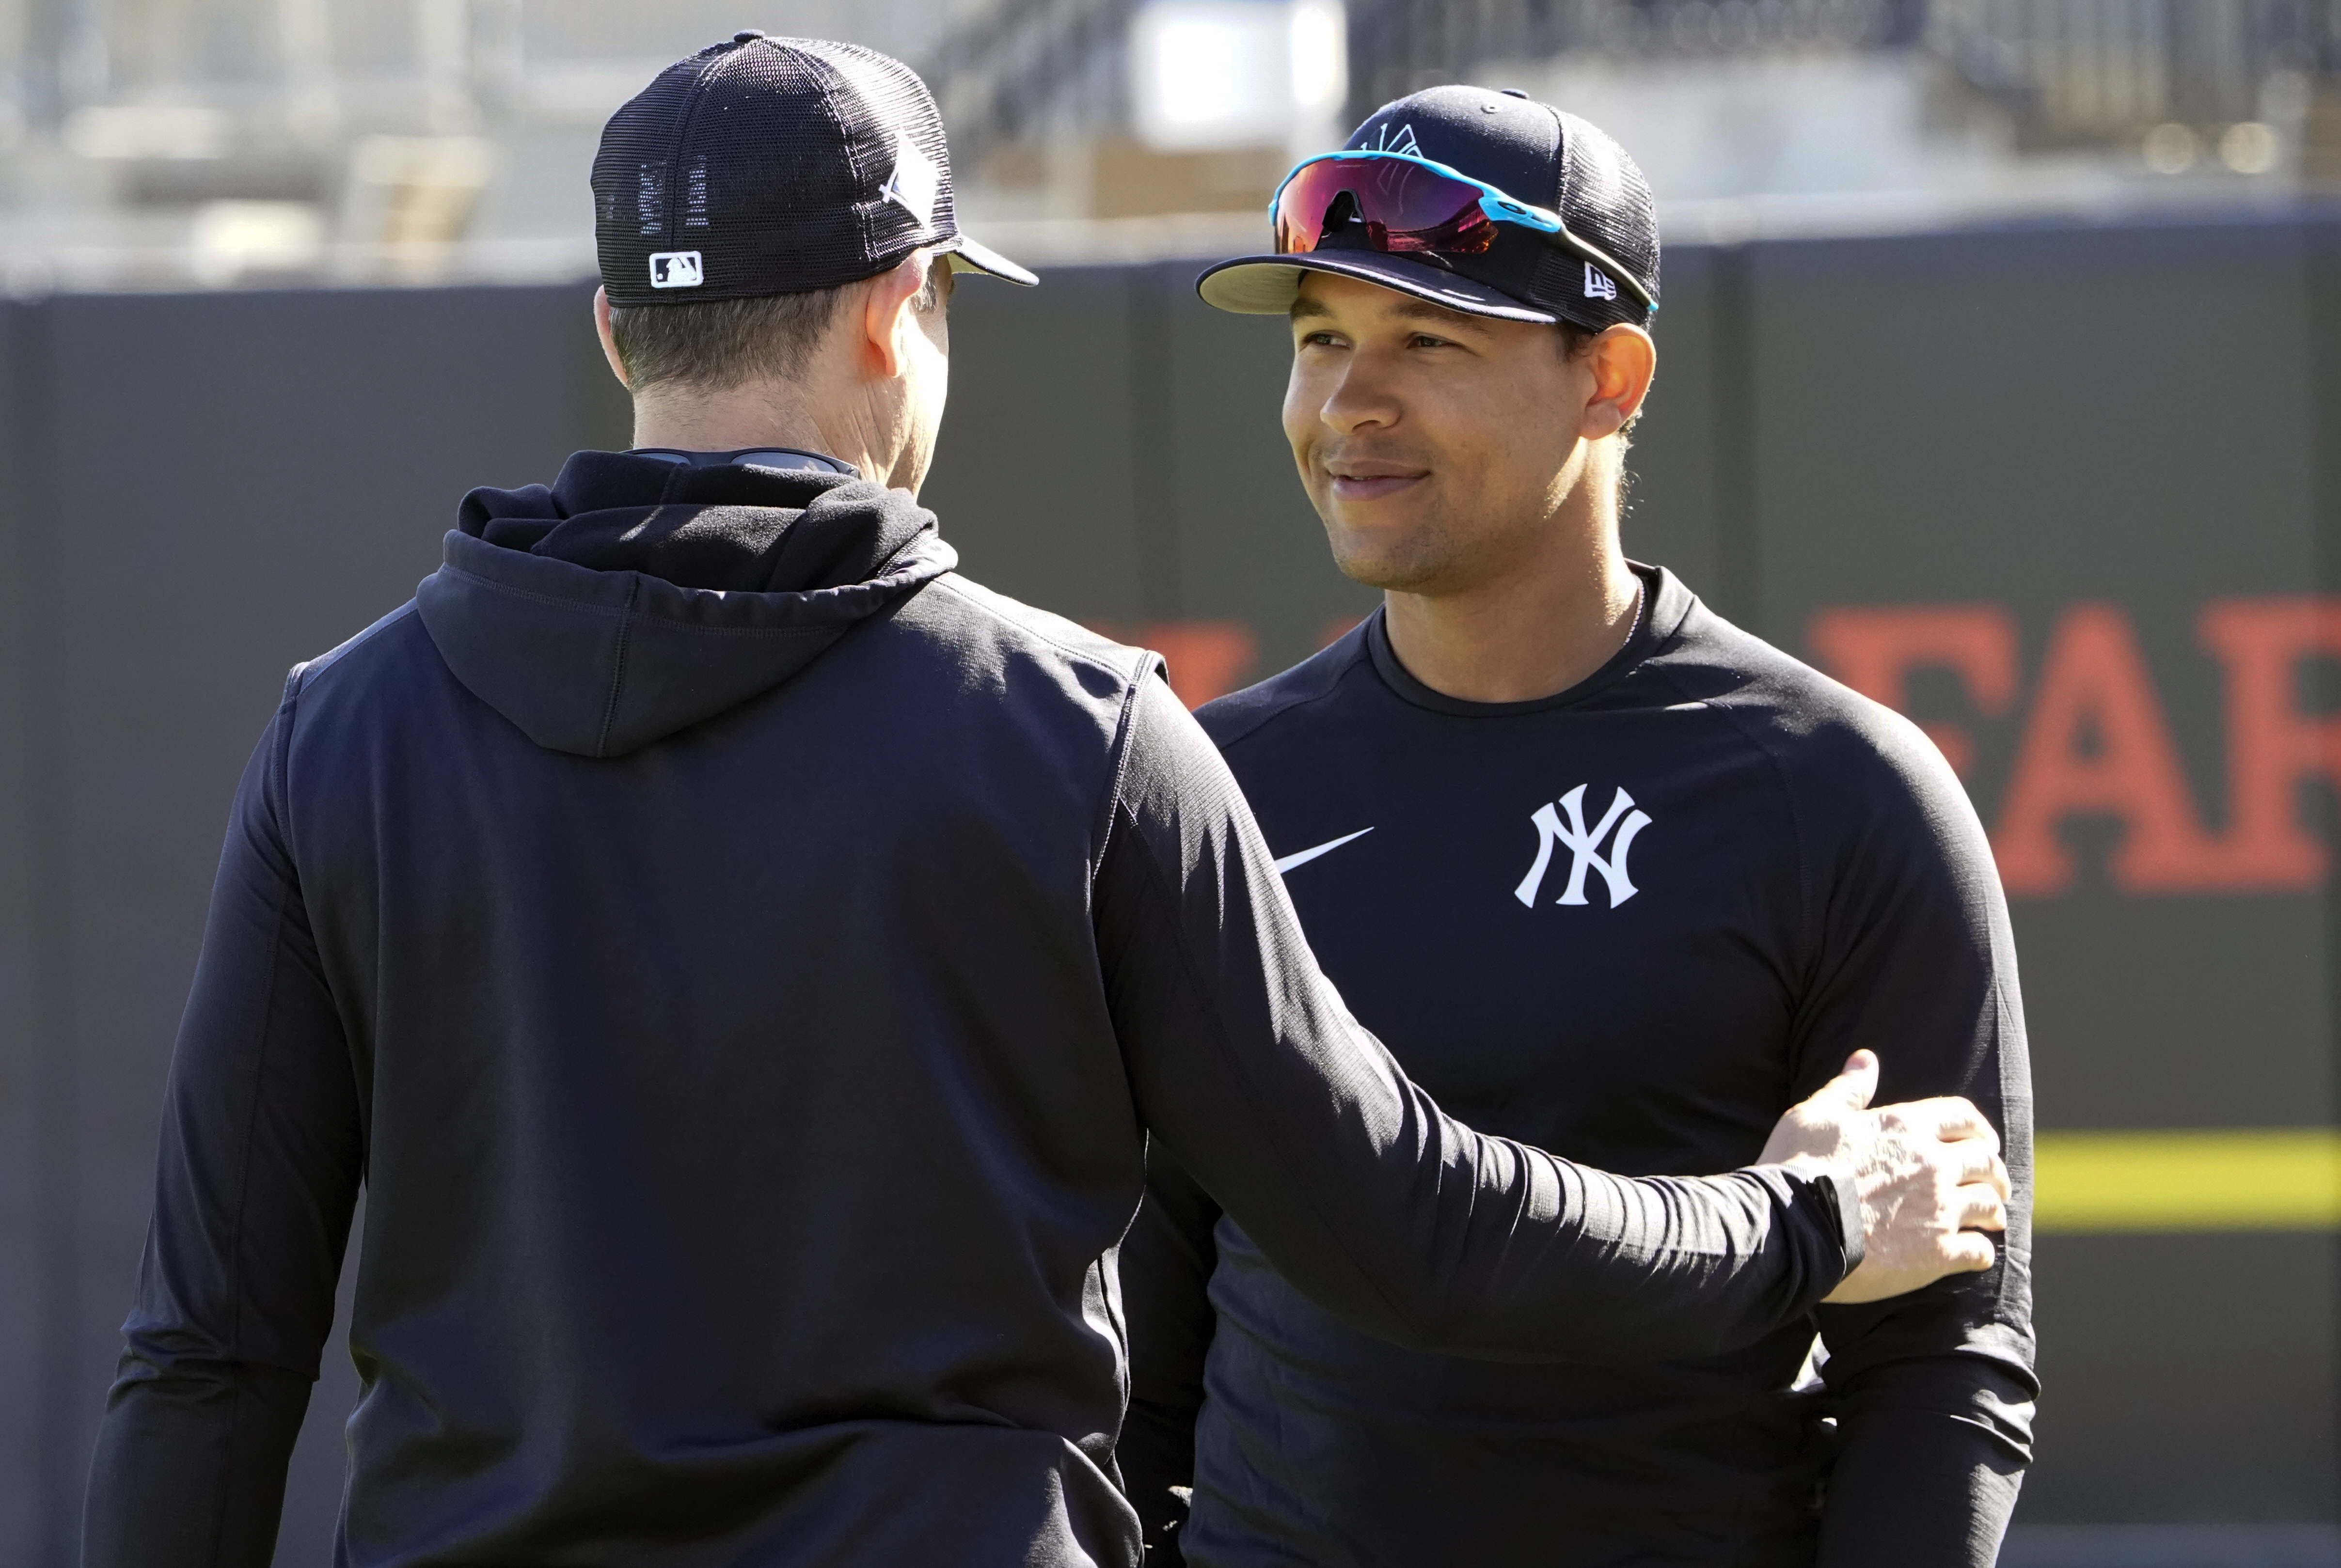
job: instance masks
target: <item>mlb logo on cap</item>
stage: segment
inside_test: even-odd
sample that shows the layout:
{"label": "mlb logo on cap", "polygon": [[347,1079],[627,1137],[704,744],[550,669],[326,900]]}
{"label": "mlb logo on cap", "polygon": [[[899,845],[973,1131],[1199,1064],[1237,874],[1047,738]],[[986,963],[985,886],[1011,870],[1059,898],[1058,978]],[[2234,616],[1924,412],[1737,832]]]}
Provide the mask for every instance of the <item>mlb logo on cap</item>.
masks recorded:
{"label": "mlb logo on cap", "polygon": [[653,253],[649,259],[651,283],[656,289],[692,288],[700,286],[705,282],[701,253],[692,251]]}
{"label": "mlb logo on cap", "polygon": [[944,130],[931,94],[911,67],[862,46],[817,39],[775,38],[749,29],[670,66],[608,120],[592,174],[600,273],[613,306],[677,305],[828,289],[881,274],[920,249],[949,256],[952,271],[973,270],[1029,285],[1034,275],[958,231]]}

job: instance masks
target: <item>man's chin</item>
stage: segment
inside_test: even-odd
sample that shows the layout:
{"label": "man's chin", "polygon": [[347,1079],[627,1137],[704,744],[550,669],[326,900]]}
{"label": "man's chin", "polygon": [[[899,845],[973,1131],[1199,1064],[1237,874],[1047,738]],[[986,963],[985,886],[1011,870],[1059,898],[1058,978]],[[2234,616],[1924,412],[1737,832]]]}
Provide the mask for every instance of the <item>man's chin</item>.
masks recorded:
{"label": "man's chin", "polygon": [[1360,585],[1385,591],[1415,592],[1435,586],[1439,575],[1433,563],[1370,551],[1347,553],[1336,547],[1335,564],[1343,575]]}
{"label": "man's chin", "polygon": [[1451,568],[1454,551],[1452,535],[1436,512],[1410,507],[1410,517],[1401,520],[1389,505],[1363,507],[1365,517],[1345,515],[1349,510],[1317,500],[1337,569],[1355,582],[1388,591],[1420,591],[1437,583]]}

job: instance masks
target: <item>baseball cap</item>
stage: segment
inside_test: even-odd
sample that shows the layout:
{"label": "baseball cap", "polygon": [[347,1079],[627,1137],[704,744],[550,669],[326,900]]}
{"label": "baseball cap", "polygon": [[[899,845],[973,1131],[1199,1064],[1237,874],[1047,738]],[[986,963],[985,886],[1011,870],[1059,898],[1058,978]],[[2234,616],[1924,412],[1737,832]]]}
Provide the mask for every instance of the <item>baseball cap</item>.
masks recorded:
{"label": "baseball cap", "polygon": [[1035,274],[958,232],[945,135],[934,99],[915,71],[859,45],[770,36],[751,29],[671,65],[606,123],[592,174],[601,275],[612,303],[629,307],[816,291],[876,276],[923,246],[949,253],[954,271],[972,270],[1030,286]]}
{"label": "baseball cap", "polygon": [[1653,195],[1640,170],[1615,141],[1587,121],[1518,93],[1457,84],[1429,88],[1386,104],[1365,121],[1344,145],[1346,154],[1394,154],[1439,166],[1559,218],[1558,233],[1511,222],[1495,223],[1493,241],[1474,254],[1383,251],[1355,202],[1329,206],[1315,248],[1297,253],[1239,257],[1210,268],[1197,281],[1201,298],[1218,308],[1240,313],[1282,314],[1291,307],[1304,270],[1360,278],[1465,313],[1546,323],[1565,320],[1596,331],[1619,322],[1647,325],[1659,296],[1659,245]]}

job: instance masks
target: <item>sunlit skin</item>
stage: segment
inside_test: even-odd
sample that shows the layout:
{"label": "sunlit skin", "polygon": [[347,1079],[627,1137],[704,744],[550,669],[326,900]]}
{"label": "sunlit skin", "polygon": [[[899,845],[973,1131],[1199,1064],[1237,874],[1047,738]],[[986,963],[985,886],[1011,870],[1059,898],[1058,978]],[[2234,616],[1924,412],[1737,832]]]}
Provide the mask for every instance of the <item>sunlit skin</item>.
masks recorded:
{"label": "sunlit skin", "polygon": [[1384,590],[1392,649],[1416,679],[1450,697],[1494,702],[1532,700],[1565,690],[1599,668],[1622,643],[1637,610],[1640,584],[1626,566],[1617,532],[1623,427],[1642,404],[1656,366],[1650,336],[1635,326],[1611,325],[1572,358],[1558,328],[1457,313],[1376,284],[1310,271],[1292,311],[1294,357],[1282,418],[1301,478],[1326,527],[1337,564],[1352,579]]}
{"label": "sunlit skin", "polygon": [[[852,463],[862,475],[917,493],[931,465],[948,394],[948,301],[954,284],[948,263],[923,250],[886,273],[848,286],[827,333],[801,378],[712,388],[662,382],[634,394],[634,445],[712,452],[770,447],[817,452]],[[612,331],[606,291],[596,293],[595,317],[605,356],[622,384],[627,381]],[[932,310],[920,311],[915,303],[931,268],[937,274],[938,298]]]}

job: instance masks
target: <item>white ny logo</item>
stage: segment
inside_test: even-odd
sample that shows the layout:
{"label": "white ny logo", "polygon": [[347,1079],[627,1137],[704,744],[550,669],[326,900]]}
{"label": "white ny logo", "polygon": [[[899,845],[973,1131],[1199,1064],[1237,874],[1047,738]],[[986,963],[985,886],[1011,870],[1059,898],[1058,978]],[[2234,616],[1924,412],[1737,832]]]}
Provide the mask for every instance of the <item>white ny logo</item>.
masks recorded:
{"label": "white ny logo", "polygon": [[[1558,843],[1567,848],[1574,856],[1567,886],[1557,902],[1562,905],[1587,905],[1584,888],[1588,868],[1599,871],[1608,885],[1610,908],[1618,907],[1638,891],[1628,875],[1627,858],[1632,840],[1652,819],[1638,808],[1623,788],[1619,788],[1606,814],[1590,832],[1587,831],[1583,812],[1584,785],[1577,786],[1557,803],[1569,819],[1565,827],[1552,802],[1542,806],[1531,816],[1540,838],[1534,863],[1514,893],[1518,900],[1531,908]],[[1599,846],[1617,828],[1607,859],[1596,853]]]}

